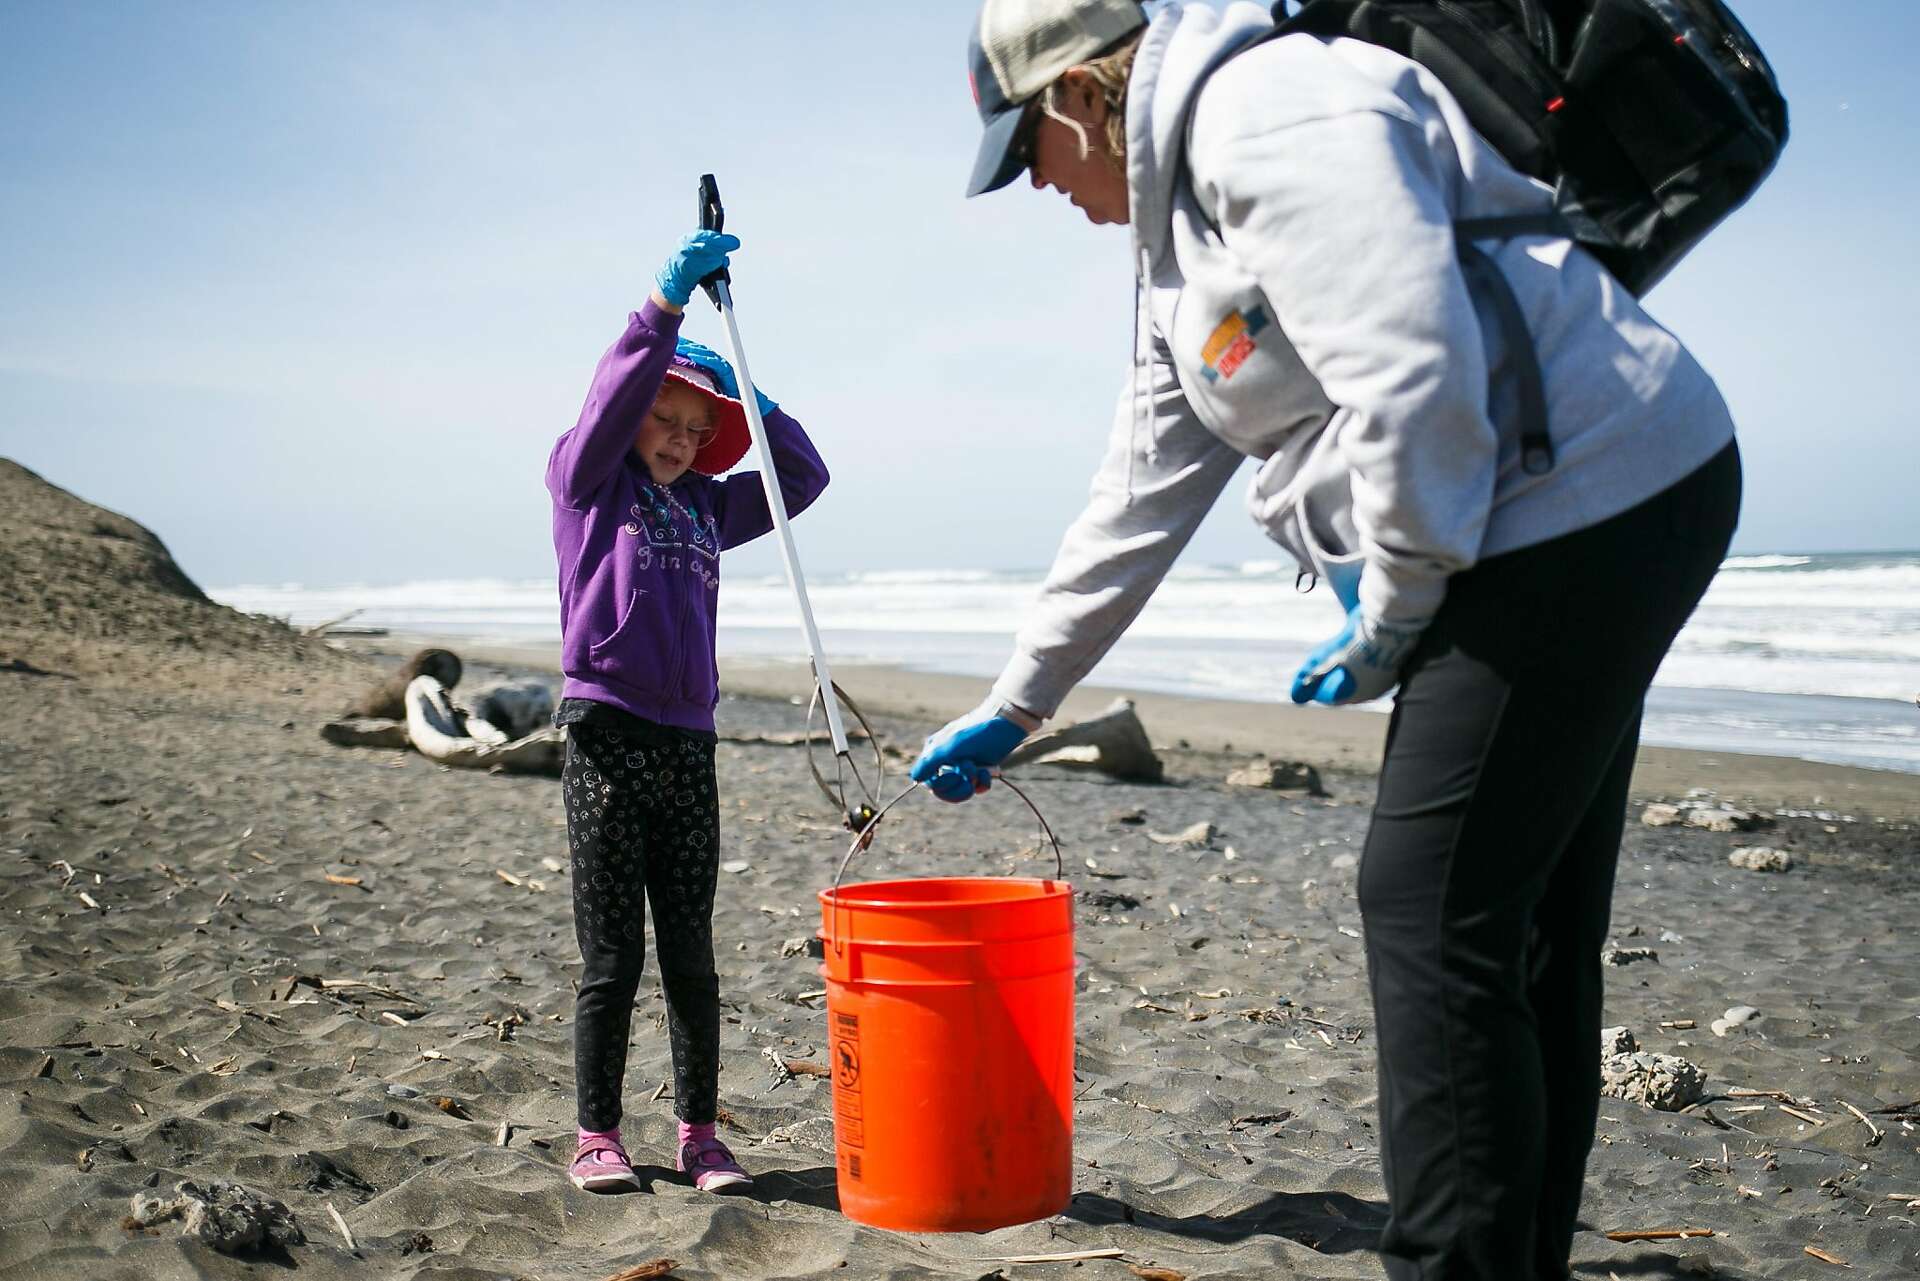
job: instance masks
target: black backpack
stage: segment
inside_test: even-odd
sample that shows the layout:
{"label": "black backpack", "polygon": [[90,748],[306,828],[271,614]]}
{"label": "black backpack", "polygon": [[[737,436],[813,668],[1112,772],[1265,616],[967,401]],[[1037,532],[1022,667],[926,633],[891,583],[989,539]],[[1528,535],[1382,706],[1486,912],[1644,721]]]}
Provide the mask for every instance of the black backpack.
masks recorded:
{"label": "black backpack", "polygon": [[1519,399],[1521,464],[1529,474],[1546,474],[1554,465],[1543,377],[1524,315],[1506,277],[1476,242],[1537,233],[1572,236],[1637,297],[1652,288],[1682,256],[1749,196],[1772,169],[1788,135],[1786,104],[1767,60],[1721,0],[1308,0],[1290,17],[1288,0],[1276,0],[1274,38],[1298,32],[1356,38],[1396,51],[1429,69],[1456,99],[1477,131],[1517,169],[1556,188],[1554,212],[1456,221],[1460,266],[1494,307],[1510,348]]}
{"label": "black backpack", "polygon": [[1272,5],[1279,35],[1297,32],[1358,38],[1393,50],[1426,66],[1449,89],[1479,133],[1516,168],[1557,188],[1557,210],[1571,234],[1635,295],[1645,294],[1695,244],[1751,194],[1773,167],[1788,136],[1787,108],[1773,72],[1752,39],[1721,0],[1309,0],[1290,18],[1287,0]]}

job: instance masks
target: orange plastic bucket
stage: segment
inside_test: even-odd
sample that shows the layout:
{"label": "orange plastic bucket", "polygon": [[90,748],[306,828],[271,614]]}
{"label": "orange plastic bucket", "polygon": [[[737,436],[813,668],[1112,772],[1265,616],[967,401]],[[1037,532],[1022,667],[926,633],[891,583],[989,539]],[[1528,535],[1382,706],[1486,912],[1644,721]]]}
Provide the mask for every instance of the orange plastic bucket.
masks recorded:
{"label": "orange plastic bucket", "polygon": [[1073,1036],[1073,896],[1064,879],[934,878],[844,885],[820,892],[840,1206],[848,1217],[871,1226],[904,1231],[983,1231],[1044,1218],[1064,1210],[1071,1195]]}

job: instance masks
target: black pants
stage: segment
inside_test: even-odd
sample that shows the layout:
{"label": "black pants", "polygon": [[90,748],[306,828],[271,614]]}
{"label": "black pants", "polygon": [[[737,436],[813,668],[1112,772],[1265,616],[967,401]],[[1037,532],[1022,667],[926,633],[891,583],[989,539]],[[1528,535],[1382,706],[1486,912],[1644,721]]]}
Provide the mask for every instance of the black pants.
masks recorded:
{"label": "black pants", "polygon": [[716,1117],[718,1060],[718,989],[711,930],[719,847],[713,743],[663,727],[629,733],[602,724],[572,723],[562,781],[571,850],[574,920],[585,969],[576,1000],[574,1036],[579,1126],[602,1131],[618,1125],[632,1013],[645,956],[644,913],[650,898],[673,1059],[675,1111],[684,1122],[709,1123]]}
{"label": "black pants", "polygon": [[1487,561],[1451,579],[1443,608],[1410,660],[1395,704],[1359,885],[1377,1027],[1383,1168],[1391,1208],[1381,1250],[1393,1281],[1564,1281],[1598,1111],[1603,946],[1644,695],[1662,659],[1723,560],[1737,519],[1742,475],[1733,445],[1654,499],[1594,527]]}

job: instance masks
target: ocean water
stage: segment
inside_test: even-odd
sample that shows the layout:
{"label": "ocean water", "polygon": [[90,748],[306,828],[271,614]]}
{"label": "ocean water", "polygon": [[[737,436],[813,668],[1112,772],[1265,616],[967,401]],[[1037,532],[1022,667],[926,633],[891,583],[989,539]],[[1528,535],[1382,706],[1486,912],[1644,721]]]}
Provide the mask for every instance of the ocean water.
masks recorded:
{"label": "ocean water", "polygon": [[[1920,773],[1920,552],[1742,556],[1728,560],[1658,675],[1642,736],[1648,743],[1788,756]],[[1255,702],[1280,702],[1297,661],[1339,623],[1331,592],[1298,593],[1291,561],[1177,568],[1127,634],[1088,679],[1095,684]],[[999,672],[1022,614],[1041,580],[1038,572],[890,571],[812,576],[808,587],[830,660],[890,663],[914,669],[989,677]],[[558,644],[557,592],[552,580],[469,579],[376,586],[240,585],[209,592],[221,603],[310,625],[358,608],[355,624],[494,642]],[[724,655],[805,658],[797,614],[784,577],[729,577],[721,593],[719,648]]]}

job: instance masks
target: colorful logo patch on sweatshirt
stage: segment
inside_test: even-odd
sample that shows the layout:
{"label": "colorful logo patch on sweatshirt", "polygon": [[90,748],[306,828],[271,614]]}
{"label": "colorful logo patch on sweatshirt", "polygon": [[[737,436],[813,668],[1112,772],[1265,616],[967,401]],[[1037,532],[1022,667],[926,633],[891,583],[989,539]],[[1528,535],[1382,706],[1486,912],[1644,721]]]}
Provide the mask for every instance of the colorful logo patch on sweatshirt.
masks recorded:
{"label": "colorful logo patch on sweatshirt", "polygon": [[1201,350],[1203,373],[1208,381],[1230,380],[1256,348],[1258,335],[1271,324],[1271,317],[1264,305],[1256,305],[1243,311],[1234,310],[1214,329]]}

